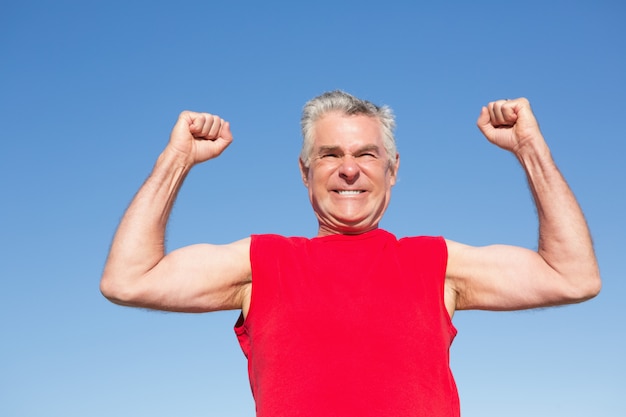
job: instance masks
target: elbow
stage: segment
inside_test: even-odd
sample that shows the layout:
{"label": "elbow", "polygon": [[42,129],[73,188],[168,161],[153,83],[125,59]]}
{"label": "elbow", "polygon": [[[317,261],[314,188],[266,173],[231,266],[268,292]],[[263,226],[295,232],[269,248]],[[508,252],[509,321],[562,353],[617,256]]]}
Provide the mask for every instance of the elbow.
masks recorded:
{"label": "elbow", "polygon": [[101,279],[99,288],[101,293],[105,298],[114,303],[119,304],[119,298],[120,291],[113,278],[108,275],[104,274]]}
{"label": "elbow", "polygon": [[101,293],[104,297],[110,301],[113,301],[115,298],[115,288],[113,284],[112,279],[108,277],[105,275],[103,275],[100,281],[100,285],[99,288]]}
{"label": "elbow", "polygon": [[103,296],[114,304],[129,306],[133,305],[132,300],[133,298],[129,286],[115,277],[105,272],[102,277],[100,283],[100,291]]}
{"label": "elbow", "polygon": [[584,302],[591,299],[595,297],[600,293],[602,285],[601,278],[598,270],[594,272],[589,274],[585,278],[580,280],[570,289],[570,293],[569,295],[574,303]]}
{"label": "elbow", "polygon": [[602,284],[601,279],[599,271],[594,274],[594,275],[589,281],[587,291],[587,299],[590,299],[595,297],[600,293],[602,286]]}

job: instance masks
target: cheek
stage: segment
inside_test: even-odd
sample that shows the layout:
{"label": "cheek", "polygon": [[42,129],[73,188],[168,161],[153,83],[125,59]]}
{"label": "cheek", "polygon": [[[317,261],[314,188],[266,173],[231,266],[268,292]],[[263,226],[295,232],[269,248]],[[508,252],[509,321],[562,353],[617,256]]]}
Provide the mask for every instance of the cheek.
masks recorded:
{"label": "cheek", "polygon": [[333,171],[332,167],[325,166],[323,167],[317,167],[309,172],[308,180],[310,184],[325,184],[329,179],[332,175]]}
{"label": "cheek", "polygon": [[378,186],[389,187],[395,185],[396,177],[389,168],[382,168],[379,166],[370,167],[364,168],[362,170],[372,182],[380,185]]}

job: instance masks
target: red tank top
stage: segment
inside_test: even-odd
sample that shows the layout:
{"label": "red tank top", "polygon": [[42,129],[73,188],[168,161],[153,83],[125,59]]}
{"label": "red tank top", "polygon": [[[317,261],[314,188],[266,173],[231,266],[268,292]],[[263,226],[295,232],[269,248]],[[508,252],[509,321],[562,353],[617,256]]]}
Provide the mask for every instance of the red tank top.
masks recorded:
{"label": "red tank top", "polygon": [[361,235],[336,235],[310,239],[285,237],[274,235],[254,235],[251,242],[252,292],[250,309],[245,321],[241,317],[234,328],[248,363],[249,378],[259,417],[293,417],[297,416],[456,417],[460,415],[457,389],[449,367],[449,348],[456,334],[444,304],[444,280],[447,258],[445,240],[433,237],[416,237],[399,239],[380,228]]}

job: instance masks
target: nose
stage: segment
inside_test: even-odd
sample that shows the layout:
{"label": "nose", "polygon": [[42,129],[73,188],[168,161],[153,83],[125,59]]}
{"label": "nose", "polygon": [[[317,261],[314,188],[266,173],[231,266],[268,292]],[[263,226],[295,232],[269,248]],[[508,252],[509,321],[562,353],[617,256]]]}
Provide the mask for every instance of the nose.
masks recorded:
{"label": "nose", "polygon": [[341,164],[339,168],[339,176],[343,179],[350,184],[354,183],[359,177],[360,173],[360,168],[354,157],[350,155],[345,155],[342,159]]}

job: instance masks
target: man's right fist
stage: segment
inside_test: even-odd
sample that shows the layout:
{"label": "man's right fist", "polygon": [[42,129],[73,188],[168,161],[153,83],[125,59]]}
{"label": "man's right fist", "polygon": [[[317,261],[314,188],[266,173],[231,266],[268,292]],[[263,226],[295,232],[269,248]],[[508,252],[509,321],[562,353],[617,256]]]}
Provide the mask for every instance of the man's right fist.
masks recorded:
{"label": "man's right fist", "polygon": [[180,115],[170,135],[170,141],[168,146],[178,153],[183,155],[191,165],[197,164],[219,156],[233,140],[229,123],[218,116],[207,113],[200,113],[188,111],[183,111]]}

